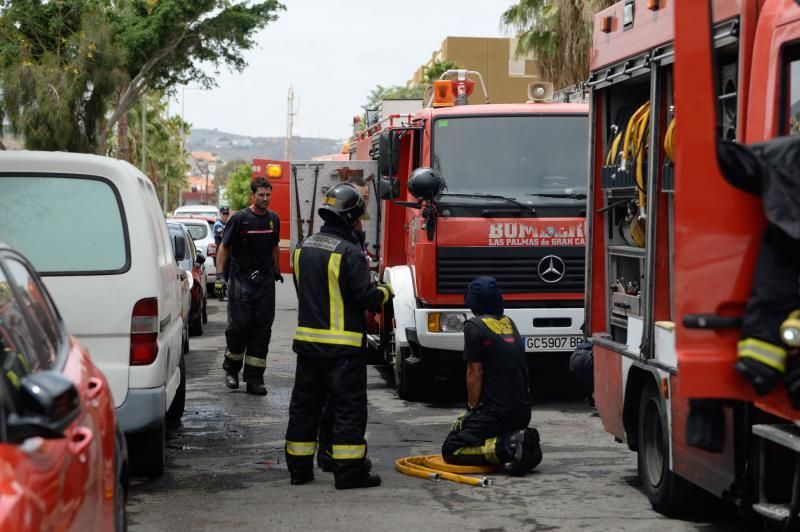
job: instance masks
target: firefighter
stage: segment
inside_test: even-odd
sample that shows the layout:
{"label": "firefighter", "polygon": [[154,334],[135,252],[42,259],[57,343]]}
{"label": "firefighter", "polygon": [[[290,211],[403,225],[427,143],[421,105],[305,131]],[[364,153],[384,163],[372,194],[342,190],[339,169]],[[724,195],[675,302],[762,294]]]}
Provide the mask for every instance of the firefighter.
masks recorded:
{"label": "firefighter", "polygon": [[475,315],[464,324],[464,358],[467,364],[468,410],[455,421],[442,446],[442,456],[447,463],[466,465],[506,464],[511,474],[524,474],[536,467],[542,459],[538,430],[528,427],[531,417],[531,405],[527,361],[521,338],[513,321],[504,314],[502,295],[494,277],[475,277],[468,287],[464,303]]}
{"label": "firefighter", "polygon": [[313,463],[317,445],[317,435],[323,403],[330,394],[334,418],[331,451],[336,489],[343,489],[378,486],[381,481],[378,475],[370,473],[366,460],[366,443],[364,438],[367,418],[366,389],[365,310],[380,312],[393,295],[388,285],[372,284],[354,227],[365,211],[364,200],[356,188],[346,183],[339,183],[327,192],[319,213],[325,223],[319,232],[306,239],[293,253],[294,277],[298,295],[298,325],[292,347],[297,354],[297,366],[286,435],[285,453],[292,484],[299,485],[314,480]]}
{"label": "firefighter", "polygon": [[767,221],[756,263],[752,291],[744,312],[741,339],[738,344],[737,371],[750,381],[758,395],[766,395],[784,378],[788,392],[795,405],[800,406],[800,376],[793,359],[787,359],[787,345],[796,348],[797,316],[796,312],[800,307],[800,184],[797,178],[797,170],[800,166],[800,138],[795,136],[747,146],[721,141],[719,148],[719,161],[726,179],[738,188],[761,196]]}
{"label": "firefighter", "polygon": [[227,348],[223,364],[226,386],[231,389],[239,389],[238,373],[244,365],[243,377],[247,393],[257,395],[267,395],[263,377],[275,310],[275,281],[284,282],[279,267],[280,219],[276,213],[268,209],[273,186],[264,178],[256,178],[250,183],[253,196],[252,205],[235,213],[226,224],[221,244],[217,253],[218,279],[228,279],[228,326],[226,330]]}

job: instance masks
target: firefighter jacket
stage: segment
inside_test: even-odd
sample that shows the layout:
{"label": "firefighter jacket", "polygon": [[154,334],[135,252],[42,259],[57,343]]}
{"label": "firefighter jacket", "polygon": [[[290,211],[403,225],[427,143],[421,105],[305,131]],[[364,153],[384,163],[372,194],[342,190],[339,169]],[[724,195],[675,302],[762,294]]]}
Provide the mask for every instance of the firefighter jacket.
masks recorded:
{"label": "firefighter jacket", "polygon": [[351,229],[343,226],[326,223],[319,232],[311,236],[295,249],[293,257],[294,277],[298,295],[298,325],[293,343],[293,351],[304,355],[335,356],[359,354],[364,346],[366,327],[365,310],[380,312],[390,295],[389,288],[372,283],[369,272],[357,235]]}

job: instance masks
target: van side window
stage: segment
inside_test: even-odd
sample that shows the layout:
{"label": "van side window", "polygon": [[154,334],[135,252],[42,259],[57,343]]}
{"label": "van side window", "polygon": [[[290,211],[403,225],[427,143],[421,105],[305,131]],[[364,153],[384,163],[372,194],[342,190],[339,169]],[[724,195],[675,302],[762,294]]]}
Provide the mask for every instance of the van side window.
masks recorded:
{"label": "van side window", "polygon": [[800,44],[798,44],[784,50],[784,77],[785,81],[784,86],[785,93],[782,102],[783,107],[782,112],[784,122],[783,133],[791,135],[800,135]]}

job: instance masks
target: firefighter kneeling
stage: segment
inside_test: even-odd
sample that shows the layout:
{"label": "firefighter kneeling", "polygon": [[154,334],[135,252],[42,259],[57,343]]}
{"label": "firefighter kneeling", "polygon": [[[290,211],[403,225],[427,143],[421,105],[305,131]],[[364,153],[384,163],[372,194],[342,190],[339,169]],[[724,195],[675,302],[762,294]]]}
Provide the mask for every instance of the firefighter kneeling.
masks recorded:
{"label": "firefighter kneeling", "polygon": [[477,277],[469,285],[465,299],[466,306],[476,315],[464,325],[464,358],[467,363],[468,412],[459,417],[453,425],[442,446],[442,456],[447,463],[466,465],[507,464],[511,474],[523,474],[529,472],[541,462],[542,456],[538,431],[528,427],[531,417],[531,406],[527,362],[521,338],[512,320],[503,314],[503,300],[495,279],[490,277]]}
{"label": "firefighter kneeling", "polygon": [[366,262],[354,227],[365,211],[365,204],[359,191],[351,184],[341,183],[330,189],[319,212],[325,223],[319,232],[306,239],[293,253],[294,278],[298,294],[298,325],[292,348],[298,354],[295,382],[292,394],[285,450],[292,485],[304,484],[312,480],[318,428],[323,404],[330,394],[334,419],[331,454],[334,464],[335,485],[337,489],[372,487],[381,484],[380,476],[370,473],[366,458],[365,430],[367,421],[365,336],[366,326],[365,310],[380,312],[393,295],[389,286],[372,283]]}

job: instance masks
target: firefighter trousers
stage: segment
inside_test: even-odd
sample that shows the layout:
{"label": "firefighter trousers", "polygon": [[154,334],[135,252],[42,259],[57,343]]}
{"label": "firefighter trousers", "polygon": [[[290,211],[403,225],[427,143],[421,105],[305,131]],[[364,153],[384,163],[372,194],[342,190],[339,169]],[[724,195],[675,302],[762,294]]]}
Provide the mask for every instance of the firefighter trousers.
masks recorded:
{"label": "firefighter trousers", "polygon": [[800,241],[794,239],[773,224],[769,224],[764,233],[756,265],[752,291],[747,303],[743,319],[742,337],[759,339],[777,346],[782,346],[780,335],[780,325],[793,310],[800,310]]}
{"label": "firefighter trousers", "polygon": [[507,412],[483,408],[468,414],[464,417],[459,430],[452,430],[445,439],[442,448],[442,456],[447,463],[463,465],[476,465],[501,464],[511,462],[513,455],[509,445],[509,438],[514,432],[527,428],[531,418],[531,414],[528,406]]}
{"label": "firefighter trousers", "polygon": [[262,276],[254,281],[238,274],[230,275],[227,304],[228,324],[226,331],[227,350],[222,367],[226,372],[238,374],[244,365],[243,380],[247,382],[263,383],[263,377],[275,313],[275,284],[272,273]]}
{"label": "firefighter trousers", "polygon": [[337,483],[360,478],[367,473],[365,461],[366,451],[365,433],[367,420],[366,383],[366,354],[363,350],[358,354],[332,357],[298,354],[295,381],[291,399],[285,450],[288,468],[293,475],[309,473],[313,468],[320,420],[323,407],[329,396],[333,414],[333,425],[331,439],[331,455],[335,463],[334,473]]}

